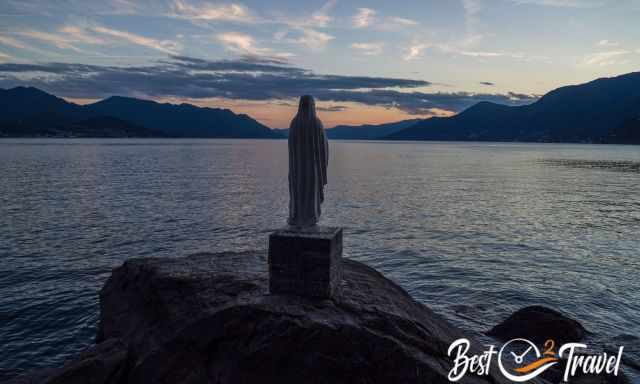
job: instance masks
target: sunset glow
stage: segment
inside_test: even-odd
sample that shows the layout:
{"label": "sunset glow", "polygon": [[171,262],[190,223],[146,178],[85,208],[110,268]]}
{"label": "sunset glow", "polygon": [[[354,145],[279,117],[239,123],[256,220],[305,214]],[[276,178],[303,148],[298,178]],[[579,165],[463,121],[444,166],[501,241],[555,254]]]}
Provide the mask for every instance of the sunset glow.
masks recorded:
{"label": "sunset glow", "polygon": [[376,123],[457,113],[481,100],[514,105],[528,104],[553,88],[637,70],[640,59],[640,30],[636,27],[640,6],[636,1],[586,0],[559,1],[513,0],[410,1],[401,5],[380,1],[363,4],[336,0],[303,2],[279,1],[206,2],[194,0],[134,1],[125,0],[44,2],[31,0],[3,2],[0,6],[0,88],[22,85],[34,86],[64,98],[84,103],[116,95],[224,108],[248,114],[272,128],[286,128],[294,110],[294,99],[305,92],[315,95],[326,125]]}

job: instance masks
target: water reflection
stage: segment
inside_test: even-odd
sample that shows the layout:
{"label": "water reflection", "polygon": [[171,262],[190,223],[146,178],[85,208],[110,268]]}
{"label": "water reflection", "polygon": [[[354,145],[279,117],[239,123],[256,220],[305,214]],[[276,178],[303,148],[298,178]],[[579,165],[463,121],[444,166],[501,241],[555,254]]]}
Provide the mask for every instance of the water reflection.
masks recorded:
{"label": "water reflection", "polygon": [[640,162],[632,161],[597,160],[571,159],[546,159],[541,161],[541,163],[553,166],[562,166],[583,169],[600,169],[623,172],[631,172],[640,173]]}
{"label": "water reflection", "polygon": [[[331,158],[323,224],[344,226],[345,255],[369,263],[397,281],[415,297],[461,326],[480,334],[513,311],[531,303],[556,307],[581,320],[592,332],[608,340],[617,335],[640,335],[640,309],[637,305],[640,269],[640,214],[639,175],[637,171],[608,172],[612,169],[635,169],[640,162],[638,147],[614,146],[527,144],[331,142]],[[287,156],[286,141],[213,140],[0,140],[0,320],[0,378],[14,374],[18,370],[59,363],[94,339],[97,318],[99,290],[113,268],[129,257],[161,256],[176,257],[197,252],[265,248],[267,233],[285,224],[287,212]]]}

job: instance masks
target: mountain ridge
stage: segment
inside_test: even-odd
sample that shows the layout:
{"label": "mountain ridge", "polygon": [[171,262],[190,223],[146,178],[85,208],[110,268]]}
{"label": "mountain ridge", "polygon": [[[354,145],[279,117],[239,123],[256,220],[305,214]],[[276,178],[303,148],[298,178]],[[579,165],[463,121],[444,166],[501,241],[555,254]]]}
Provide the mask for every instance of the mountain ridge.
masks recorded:
{"label": "mountain ridge", "polygon": [[381,138],[393,133],[397,132],[414,124],[422,120],[420,119],[408,119],[389,123],[377,124],[349,125],[340,125],[327,129],[328,138],[333,139],[362,140],[371,140]]}
{"label": "mountain ridge", "polygon": [[[480,102],[454,116],[443,118],[433,118],[421,121],[407,128],[384,137],[391,140],[499,141],[554,142],[608,143],[621,141],[615,132],[628,122],[640,117],[640,71],[612,77],[601,78],[582,84],[560,87],[549,92],[532,104],[520,106],[509,106],[487,102]],[[636,125],[628,123],[624,136],[628,138],[624,143],[640,144],[636,137],[640,136],[634,130]]]}
{"label": "mountain ridge", "polygon": [[[373,140],[382,138],[387,135],[408,127],[422,120],[423,119],[410,119],[393,122],[378,124],[348,125],[339,125],[325,129],[326,134],[328,139],[337,140]],[[288,129],[275,129],[284,136],[288,136]]]}
{"label": "mountain ridge", "polygon": [[[0,89],[0,136],[18,137],[23,136],[85,136],[89,131],[98,137],[106,136],[110,137],[120,131],[126,138],[130,134],[138,134],[142,137],[187,137],[210,138],[278,138],[283,136],[245,114],[236,114],[228,109],[201,107],[185,103],[179,104],[159,103],[152,100],[140,99],[124,96],[111,96],[91,104],[83,105],[72,103],[34,87],[16,87],[9,89]],[[113,118],[118,128],[110,131],[108,127],[101,125],[106,131],[98,132],[96,124],[103,124],[106,118]],[[87,122],[87,133],[77,129],[83,125],[78,122]],[[49,119],[39,118],[44,114],[48,114]],[[90,120],[99,118],[103,120]]]}
{"label": "mountain ridge", "polygon": [[[511,106],[482,101],[451,117],[435,117],[423,120],[414,119],[382,124],[366,124],[358,126],[340,125],[326,130],[330,139],[357,139],[477,141],[560,142],[640,144],[640,72],[632,72],[618,76],[599,78],[586,83],[559,87],[547,93],[534,103],[520,106]],[[101,137],[131,137],[137,135],[145,137],[244,138],[281,138],[286,136],[286,130],[271,129],[245,114],[236,114],[229,109],[197,106],[187,103],[175,104],[115,95],[88,105],[78,105],[34,87],[19,87],[0,89],[0,136],[18,137],[22,136]],[[105,122],[115,124],[112,130]]]}

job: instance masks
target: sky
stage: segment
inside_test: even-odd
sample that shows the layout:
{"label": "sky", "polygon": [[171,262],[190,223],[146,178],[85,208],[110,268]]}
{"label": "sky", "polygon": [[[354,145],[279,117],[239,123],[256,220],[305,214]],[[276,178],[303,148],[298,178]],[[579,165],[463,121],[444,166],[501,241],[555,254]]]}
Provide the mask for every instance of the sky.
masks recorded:
{"label": "sky", "polygon": [[452,115],[482,100],[512,105],[529,104],[553,88],[636,71],[640,65],[640,0],[405,0],[401,1],[291,0],[254,1],[144,0],[59,0],[55,1],[1,0],[0,5],[0,87],[34,86],[73,102],[88,103],[114,95],[132,96],[166,102],[228,108],[238,113],[246,113],[272,128],[286,128],[296,110],[298,96],[309,93],[316,97],[319,113],[327,128],[338,124],[374,124],[405,119]]}

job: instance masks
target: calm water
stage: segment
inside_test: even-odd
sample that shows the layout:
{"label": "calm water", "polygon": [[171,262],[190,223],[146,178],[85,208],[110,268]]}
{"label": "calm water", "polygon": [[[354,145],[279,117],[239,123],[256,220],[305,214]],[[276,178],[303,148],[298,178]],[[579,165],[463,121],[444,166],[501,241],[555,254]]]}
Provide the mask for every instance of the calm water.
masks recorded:
{"label": "calm water", "polygon": [[[480,334],[518,308],[532,304],[544,304],[573,315],[594,333],[593,343],[624,345],[626,350],[638,349],[640,326],[640,146],[616,146],[528,144],[332,142],[329,185],[322,223],[345,227],[345,254],[377,268],[398,282],[414,296],[460,326]],[[30,368],[57,365],[93,341],[98,317],[98,291],[113,269],[129,257],[160,256],[178,257],[197,252],[265,248],[268,233],[285,223],[288,196],[286,141],[181,140],[44,140],[0,140],[0,380]]]}

